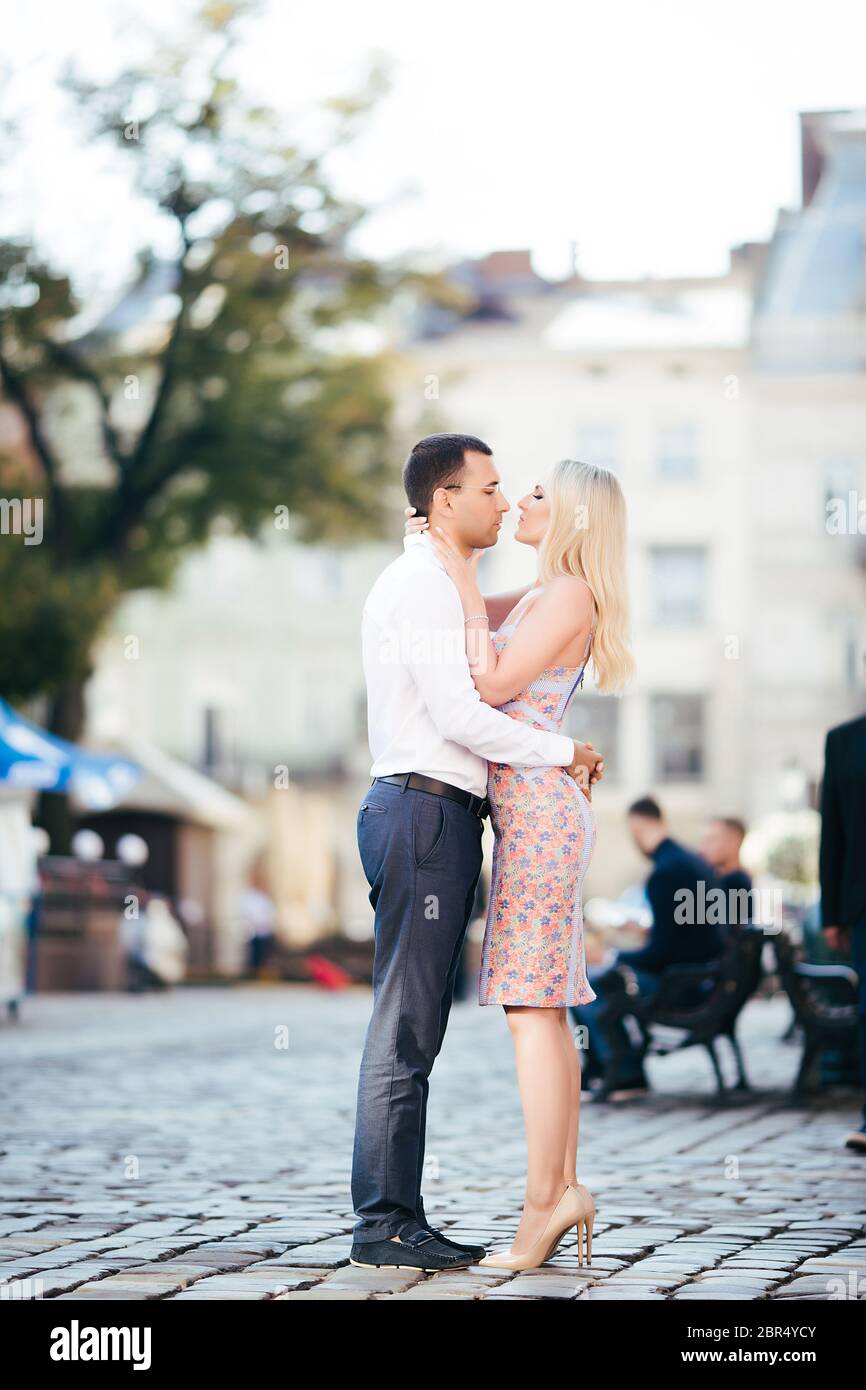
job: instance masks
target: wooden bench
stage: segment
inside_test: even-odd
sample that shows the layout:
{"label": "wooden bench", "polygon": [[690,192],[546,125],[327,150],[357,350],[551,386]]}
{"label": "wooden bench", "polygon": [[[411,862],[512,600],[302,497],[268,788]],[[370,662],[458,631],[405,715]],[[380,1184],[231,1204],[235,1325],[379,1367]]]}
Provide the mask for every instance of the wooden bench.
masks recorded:
{"label": "wooden bench", "polygon": [[773,938],[774,949],[780,981],[791,1002],[795,1023],[803,1030],[804,1046],[800,1067],[791,1092],[792,1098],[803,1099],[818,1089],[813,1083],[815,1069],[821,1053],[828,1047],[846,1048],[854,1046],[857,1026],[857,972],[851,967],[840,964],[812,964],[802,960],[802,951],[785,931]]}
{"label": "wooden bench", "polygon": [[[621,976],[623,989],[605,987],[607,1018],[634,1017],[642,1036],[644,1045],[640,1055],[662,1056],[694,1046],[703,1046],[711,1060],[719,1093],[729,1090],[751,1091],[735,1027],[740,1011],[758,987],[762,974],[761,953],[767,937],[762,929],[748,926],[726,929],[725,947],[721,956],[710,962],[672,965],[662,972],[660,987],[654,997],[644,1002],[635,999],[637,981],[627,965],[614,966],[610,974]],[[727,1038],[736,1063],[737,1079],[732,1088],[726,1088],[716,1048],[719,1037]],[[686,1035],[675,1044],[654,1039],[651,1032],[653,1025],[682,1030]]]}

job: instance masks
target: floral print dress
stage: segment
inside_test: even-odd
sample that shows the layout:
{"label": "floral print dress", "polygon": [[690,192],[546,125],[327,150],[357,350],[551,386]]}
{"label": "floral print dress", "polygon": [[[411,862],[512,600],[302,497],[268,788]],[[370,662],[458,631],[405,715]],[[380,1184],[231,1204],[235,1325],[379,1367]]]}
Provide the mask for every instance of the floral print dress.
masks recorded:
{"label": "floral print dress", "polygon": [[[589,1003],[597,997],[586,977],[582,908],[582,883],[595,846],[596,828],[592,804],[563,766],[528,767],[488,763],[488,795],[495,838],[490,895],[479,982],[479,1003],[556,1007]],[[591,631],[580,667],[549,666],[524,690],[500,707],[505,714],[559,734],[568,704],[582,680],[593,636]],[[518,617],[501,625],[490,637],[500,653],[526,612],[526,594]]]}

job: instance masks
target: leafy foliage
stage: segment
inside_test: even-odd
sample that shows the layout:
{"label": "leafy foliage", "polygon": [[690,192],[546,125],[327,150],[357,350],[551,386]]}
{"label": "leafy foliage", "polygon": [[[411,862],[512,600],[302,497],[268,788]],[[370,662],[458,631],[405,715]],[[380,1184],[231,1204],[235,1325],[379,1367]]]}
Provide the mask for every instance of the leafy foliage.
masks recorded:
{"label": "leafy foliage", "polygon": [[[302,538],[338,538],[379,529],[390,422],[387,356],[352,345],[411,276],[353,256],[348,241],[363,212],[334,195],[323,168],[324,153],[313,155],[286,141],[282,114],[248,101],[229,74],[236,29],[249,15],[248,5],[220,3],[199,12],[196,33],[99,88],[67,73],[65,82],[86,122],[86,138],[117,142],[132,163],[135,187],[173,228],[177,252],[167,261],[141,249],[138,282],[113,312],[82,334],[75,289],[23,240],[0,243],[0,389],[25,426],[28,447],[0,461],[0,493],[44,498],[44,541],[27,547],[20,536],[0,536],[0,691],[15,700],[85,680],[93,638],[124,591],[167,584],[187,548],[205,541],[218,517],[251,536],[285,508]],[[376,72],[366,93],[329,104],[329,148],[351,138],[383,87]],[[171,310],[149,318],[146,311],[167,304]]]}

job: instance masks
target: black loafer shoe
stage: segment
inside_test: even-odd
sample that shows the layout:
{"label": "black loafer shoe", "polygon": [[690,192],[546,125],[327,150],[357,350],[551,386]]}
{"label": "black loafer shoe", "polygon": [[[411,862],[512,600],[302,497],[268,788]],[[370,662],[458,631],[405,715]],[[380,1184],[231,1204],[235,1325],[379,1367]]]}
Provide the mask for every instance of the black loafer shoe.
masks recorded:
{"label": "black loafer shoe", "polygon": [[405,1268],[433,1272],[455,1268],[466,1267],[476,1261],[472,1255],[441,1240],[431,1231],[425,1228],[419,1228],[414,1231],[402,1234],[398,1237],[363,1243],[353,1243],[350,1258],[350,1264],[361,1267],[373,1268],[388,1267]]}
{"label": "black loafer shoe", "polygon": [[474,1262],[481,1259],[487,1254],[486,1247],[479,1245],[467,1244],[454,1241],[449,1238],[437,1229],[427,1226],[426,1229],[432,1233],[438,1240],[451,1248],[471,1255]]}

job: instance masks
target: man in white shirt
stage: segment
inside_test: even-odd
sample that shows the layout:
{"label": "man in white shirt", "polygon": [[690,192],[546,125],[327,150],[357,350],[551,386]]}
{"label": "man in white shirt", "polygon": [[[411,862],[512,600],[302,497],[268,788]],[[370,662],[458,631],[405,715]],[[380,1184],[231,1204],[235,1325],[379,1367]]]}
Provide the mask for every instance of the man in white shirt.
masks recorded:
{"label": "man in white shirt", "polygon": [[[462,604],[427,535],[408,537],[403,554],[386,568],[371,589],[364,608],[362,635],[373,781],[358,814],[358,845],[376,915],[372,1011],[360,1068],[352,1177],[355,1215],[351,1263],[438,1269],[470,1264],[483,1257],[484,1247],[458,1245],[428,1225],[421,1196],[429,1074],[444,1039],[462,947],[482,862],[482,817],[486,814],[487,760],[527,766],[564,766],[573,776],[582,767],[593,781],[602,775],[600,755],[566,737],[533,728],[482,702],[469,671]],[[408,502],[448,533],[464,554],[496,544],[503,513],[508,509],[488,445],[471,436],[449,434],[428,436],[414,447],[403,470]]]}

